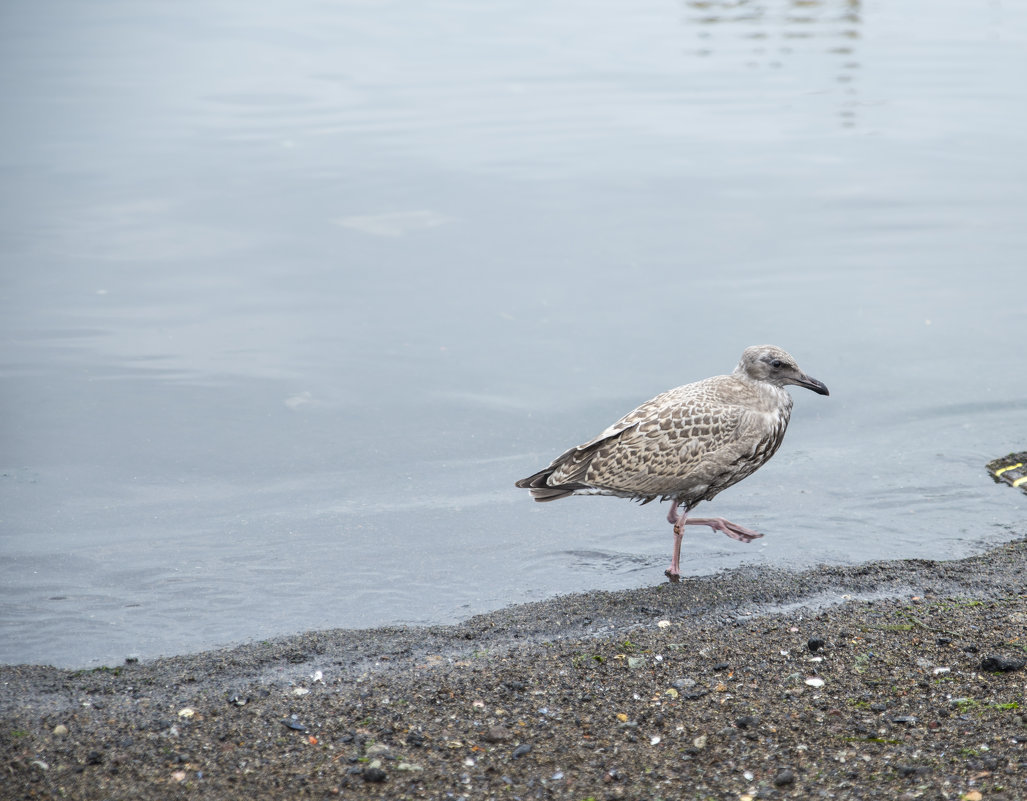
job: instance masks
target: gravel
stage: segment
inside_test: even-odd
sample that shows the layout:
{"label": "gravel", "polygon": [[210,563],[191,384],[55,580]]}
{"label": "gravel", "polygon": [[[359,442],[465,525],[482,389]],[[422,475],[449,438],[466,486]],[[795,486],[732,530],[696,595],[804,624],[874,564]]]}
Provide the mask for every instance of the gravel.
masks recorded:
{"label": "gravel", "polygon": [[457,626],[316,632],[218,651],[83,671],[37,666],[0,666],[0,799],[357,798],[380,799],[819,799],[1021,799],[1027,795],[1027,541],[1019,541],[964,560],[883,562],[794,573],[757,567],[631,591],[571,595],[478,616]]}

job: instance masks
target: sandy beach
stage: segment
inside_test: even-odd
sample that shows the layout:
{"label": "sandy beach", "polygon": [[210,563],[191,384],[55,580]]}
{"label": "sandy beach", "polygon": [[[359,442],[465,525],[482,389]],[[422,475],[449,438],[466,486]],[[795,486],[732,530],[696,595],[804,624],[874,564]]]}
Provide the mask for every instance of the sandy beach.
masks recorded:
{"label": "sandy beach", "polygon": [[36,666],[0,666],[0,743],[3,771],[0,796],[11,799],[341,798],[522,799],[739,799],[772,798],[1021,799],[1027,794],[1027,541],[1018,541],[963,560],[882,562],[793,573],[750,566],[729,573],[631,591],[577,594],[480,615],[456,626],[315,632],[211,652],[79,672]]}

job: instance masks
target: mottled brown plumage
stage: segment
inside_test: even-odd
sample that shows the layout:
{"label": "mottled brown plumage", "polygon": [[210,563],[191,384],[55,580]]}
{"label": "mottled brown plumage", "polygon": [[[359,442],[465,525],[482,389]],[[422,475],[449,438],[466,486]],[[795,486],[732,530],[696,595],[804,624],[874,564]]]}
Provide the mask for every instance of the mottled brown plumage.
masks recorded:
{"label": "mottled brown plumage", "polygon": [[[746,543],[762,535],[720,518],[688,519],[686,514],[701,501],[712,499],[721,491],[752,474],[778,450],[787,427],[793,403],[784,386],[798,385],[827,396],[827,386],[803,373],[789,353],[773,345],[747,347],[733,374],[713,377],[664,392],[630,412],[593,439],[562,454],[545,469],[516,483],[516,487],[528,488],[536,501],[550,501],[576,494],[611,495],[648,502],[658,498],[672,502],[668,520],[674,524],[675,551],[667,576],[677,581],[681,533],[685,524],[708,525]],[[679,516],[677,506],[685,507]]]}

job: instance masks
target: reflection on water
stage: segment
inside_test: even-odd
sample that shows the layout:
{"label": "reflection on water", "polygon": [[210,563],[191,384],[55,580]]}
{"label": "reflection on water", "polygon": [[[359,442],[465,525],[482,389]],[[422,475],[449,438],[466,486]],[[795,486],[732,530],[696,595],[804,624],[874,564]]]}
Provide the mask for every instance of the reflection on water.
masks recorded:
{"label": "reflection on water", "polygon": [[[824,90],[840,94],[837,113],[842,127],[855,128],[859,103],[857,77],[861,66],[858,48],[862,18],[862,0],[792,0],[788,2],[768,2],[764,0],[683,0],[685,25],[694,29],[697,43],[692,52],[701,57],[729,56],[738,60],[751,70],[817,70],[836,83],[838,87],[825,86]],[[811,63],[807,56],[811,54],[827,55]]]}

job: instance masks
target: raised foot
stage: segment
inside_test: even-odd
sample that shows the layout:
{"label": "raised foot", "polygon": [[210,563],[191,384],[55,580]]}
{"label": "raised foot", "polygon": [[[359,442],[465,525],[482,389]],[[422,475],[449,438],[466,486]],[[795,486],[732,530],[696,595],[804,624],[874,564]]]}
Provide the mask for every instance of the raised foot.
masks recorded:
{"label": "raised foot", "polygon": [[731,538],[744,543],[748,543],[763,536],[761,533],[755,531],[734,523],[723,518],[688,518],[684,523],[688,525],[705,525],[717,531],[721,531],[726,535]]}

